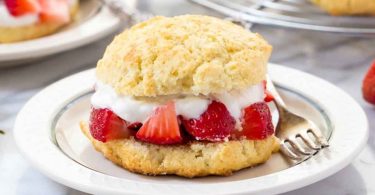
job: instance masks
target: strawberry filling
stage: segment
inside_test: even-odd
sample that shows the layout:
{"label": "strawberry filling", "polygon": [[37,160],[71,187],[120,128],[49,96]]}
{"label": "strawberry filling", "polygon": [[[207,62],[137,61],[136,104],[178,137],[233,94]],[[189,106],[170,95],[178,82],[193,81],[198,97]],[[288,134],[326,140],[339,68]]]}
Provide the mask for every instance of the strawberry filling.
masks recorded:
{"label": "strawberry filling", "polygon": [[243,110],[242,125],[242,130],[240,131],[233,131],[232,138],[236,138],[245,137],[248,139],[253,140],[261,140],[266,138],[274,133],[274,128],[272,122],[272,117],[269,109],[267,104],[263,102],[258,102],[260,103],[255,103],[247,107]]}
{"label": "strawberry filling", "polygon": [[16,17],[31,13],[38,13],[41,9],[41,8],[38,1],[36,0],[4,0],[5,5],[11,15]]}
{"label": "strawberry filling", "polygon": [[101,142],[105,142],[117,139],[123,139],[132,136],[141,141],[154,144],[180,144],[186,141],[193,140],[197,140],[215,142],[231,139],[233,140],[238,139],[261,140],[266,138],[274,133],[274,128],[272,122],[272,117],[268,106],[265,102],[272,101],[273,97],[265,91],[265,101],[251,104],[242,110],[242,115],[239,121],[241,125],[236,125],[236,119],[233,118],[224,104],[218,101],[212,101],[204,112],[197,118],[186,118],[176,114],[175,102],[171,101],[156,108],[143,124],[139,122],[130,123],[122,119],[109,109],[97,109],[93,108],[90,117],[90,131],[93,137]]}
{"label": "strawberry filling", "polygon": [[182,118],[182,124],[185,128],[188,133],[198,140],[215,141],[221,141],[227,138],[229,138],[231,131],[235,129],[236,121],[230,114],[224,104],[216,101],[213,101],[208,107],[206,111],[197,119],[186,119]]}
{"label": "strawberry filling", "polygon": [[127,138],[134,134],[128,127],[128,123],[124,120],[123,120],[110,110],[108,109],[98,109],[92,108],[91,114],[90,117],[90,132],[93,137],[94,138],[102,142],[106,142],[111,140]]}
{"label": "strawberry filling", "polygon": [[68,0],[4,0],[6,8],[12,16],[16,17],[23,16],[29,14],[37,14],[39,17],[39,21],[45,23],[53,22],[54,23],[65,23],[69,22],[70,18],[69,4]]}
{"label": "strawberry filling", "polygon": [[137,133],[136,136],[139,140],[155,144],[172,144],[181,143],[182,139],[180,130],[175,109],[175,106],[173,102],[168,102],[166,105],[158,107],[155,111],[149,118],[142,126]]}
{"label": "strawberry filling", "polygon": [[266,89],[267,82],[265,79],[262,83],[265,93],[264,101],[266,102],[270,102],[274,100],[274,98],[272,94]]}

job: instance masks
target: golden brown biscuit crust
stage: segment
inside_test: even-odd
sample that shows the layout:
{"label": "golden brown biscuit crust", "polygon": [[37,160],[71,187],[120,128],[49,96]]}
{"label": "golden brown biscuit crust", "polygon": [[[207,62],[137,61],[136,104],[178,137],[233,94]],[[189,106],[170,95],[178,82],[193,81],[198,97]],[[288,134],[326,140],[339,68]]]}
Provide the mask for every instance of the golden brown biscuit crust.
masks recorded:
{"label": "golden brown biscuit crust", "polygon": [[111,141],[104,143],[96,140],[91,137],[87,123],[81,122],[80,126],[83,133],[90,139],[96,150],[100,152],[107,158],[118,165],[130,171],[147,175],[160,175],[173,174],[190,178],[194,177],[212,175],[230,175],[234,171],[253,166],[264,162],[268,160],[273,152],[278,151],[279,147],[278,141],[276,137],[272,136],[264,140],[254,141],[245,139],[237,141],[232,141],[217,143],[204,143],[196,141],[189,144],[178,146],[170,146],[149,144],[137,141],[133,138],[128,139]]}
{"label": "golden brown biscuit crust", "polygon": [[375,1],[373,0],[310,0],[314,3],[320,6],[320,7],[328,12],[333,15],[375,15]]}
{"label": "golden brown biscuit crust", "polygon": [[152,96],[178,94],[202,94],[219,93],[236,89],[242,89],[258,83],[265,79],[267,64],[272,48],[260,35],[252,33],[237,25],[230,22],[207,16],[193,15],[185,15],[170,18],[158,16],[142,23],[138,24],[118,35],[107,48],[103,57],[97,64],[97,76],[99,80],[112,86],[119,94],[135,96]]}
{"label": "golden brown biscuit crust", "polygon": [[[48,35],[53,33],[60,29],[62,27],[66,25],[66,24],[43,23],[42,23],[39,23],[31,25],[16,27],[1,27],[0,25],[0,43],[9,43],[23,41],[32,39]],[[79,1],[76,2],[71,8],[71,18],[75,18],[79,9]]]}

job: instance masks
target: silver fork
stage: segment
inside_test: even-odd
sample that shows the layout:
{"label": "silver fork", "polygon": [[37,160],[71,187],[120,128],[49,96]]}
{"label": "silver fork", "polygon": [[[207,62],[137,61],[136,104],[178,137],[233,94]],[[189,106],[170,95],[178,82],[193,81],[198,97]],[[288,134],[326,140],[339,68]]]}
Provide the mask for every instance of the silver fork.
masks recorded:
{"label": "silver fork", "polygon": [[311,121],[296,114],[288,110],[284,102],[269,77],[267,77],[267,88],[271,93],[274,97],[274,102],[279,113],[279,117],[275,132],[276,136],[280,139],[280,149],[283,154],[290,158],[294,160],[303,160],[308,158],[322,149],[329,146],[328,142],[316,124]]}
{"label": "silver fork", "polygon": [[147,12],[143,12],[134,8],[127,6],[123,1],[115,0],[99,0],[100,3],[105,6],[108,7],[111,12],[120,19],[127,24],[132,25],[133,25],[151,18],[155,16],[151,13]]}

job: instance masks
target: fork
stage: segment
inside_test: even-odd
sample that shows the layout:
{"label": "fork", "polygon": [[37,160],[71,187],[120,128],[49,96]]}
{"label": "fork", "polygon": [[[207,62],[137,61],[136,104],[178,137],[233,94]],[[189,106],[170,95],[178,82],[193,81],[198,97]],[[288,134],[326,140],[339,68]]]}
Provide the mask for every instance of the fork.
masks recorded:
{"label": "fork", "polygon": [[279,117],[275,132],[276,136],[280,139],[280,149],[283,154],[288,157],[294,160],[304,160],[310,157],[315,154],[322,149],[329,146],[328,142],[323,135],[321,131],[315,123],[294,113],[287,109],[286,105],[277,91],[273,83],[269,77],[267,77],[267,88],[274,97],[274,103],[279,113]]}
{"label": "fork", "polygon": [[153,14],[148,12],[144,12],[128,6],[123,2],[118,0],[98,0],[102,5],[108,7],[111,12],[125,23],[129,25],[133,25],[151,18],[154,16]]}

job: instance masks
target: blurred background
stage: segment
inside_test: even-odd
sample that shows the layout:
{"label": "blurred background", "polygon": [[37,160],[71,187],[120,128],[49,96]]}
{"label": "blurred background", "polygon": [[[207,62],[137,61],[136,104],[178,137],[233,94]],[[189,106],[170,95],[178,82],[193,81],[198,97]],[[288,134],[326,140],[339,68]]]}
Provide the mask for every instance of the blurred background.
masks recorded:
{"label": "blurred background", "polygon": [[[361,90],[361,84],[365,73],[375,58],[375,38],[367,38],[344,36],[333,33],[324,33],[254,24],[252,31],[259,33],[265,37],[273,47],[273,52],[270,62],[302,70],[328,80],[351,95],[365,110],[370,121],[370,138],[365,149],[353,163],[336,174],[328,178],[314,184],[286,194],[316,194],[318,189],[320,194],[375,194],[374,180],[369,173],[375,173],[375,135],[374,130],[375,122],[371,119],[375,118],[375,109],[362,99]],[[116,32],[98,41],[76,49],[46,57],[32,62],[27,62],[22,65],[0,69],[0,129],[6,133],[0,136],[0,194],[84,194],[56,183],[55,183],[30,166],[18,153],[12,136],[12,130],[16,115],[29,98],[48,85],[67,76],[96,66],[96,61],[100,59],[106,47],[112,40],[114,35],[127,26],[123,25]],[[129,0],[127,3],[142,11],[149,11],[158,15],[170,16],[184,14],[205,14],[223,18],[224,16],[214,11],[202,7],[185,0]]]}

